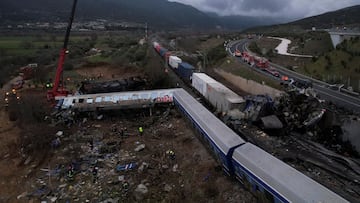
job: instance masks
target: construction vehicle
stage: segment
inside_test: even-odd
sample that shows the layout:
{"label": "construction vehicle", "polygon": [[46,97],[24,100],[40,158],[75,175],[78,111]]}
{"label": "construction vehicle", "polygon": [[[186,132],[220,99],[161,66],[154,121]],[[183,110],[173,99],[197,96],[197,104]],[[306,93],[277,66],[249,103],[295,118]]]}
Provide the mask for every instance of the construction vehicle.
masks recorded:
{"label": "construction vehicle", "polygon": [[49,101],[53,101],[58,97],[66,97],[69,93],[69,91],[65,89],[64,85],[63,74],[63,67],[65,59],[65,57],[68,52],[67,47],[69,39],[71,29],[76,7],[77,1],[78,0],[74,0],[70,17],[68,25],[66,32],[63,46],[60,52],[59,59],[56,72],[53,88],[47,92],[47,98]]}
{"label": "construction vehicle", "polygon": [[24,79],[22,79],[24,78],[20,76],[19,78],[18,76],[19,79],[11,83],[11,88],[17,90],[21,89],[25,83]]}
{"label": "construction vehicle", "polygon": [[37,69],[38,65],[37,63],[32,63],[20,68],[19,75],[23,77],[24,80],[27,80],[33,77],[34,71],[36,67]]}

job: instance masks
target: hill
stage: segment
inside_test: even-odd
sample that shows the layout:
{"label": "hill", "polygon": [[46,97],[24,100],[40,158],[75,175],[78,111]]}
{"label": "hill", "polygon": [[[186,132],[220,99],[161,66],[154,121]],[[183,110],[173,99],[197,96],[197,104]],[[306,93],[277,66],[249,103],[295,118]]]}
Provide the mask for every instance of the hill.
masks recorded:
{"label": "hill", "polygon": [[300,69],[303,73],[332,84],[345,84],[345,88],[351,86],[355,91],[360,91],[360,38],[356,37],[349,40],[346,40],[340,44],[333,50],[322,55],[317,58],[314,58],[313,62],[304,66],[304,67]]}
{"label": "hill", "polygon": [[353,6],[330,12],[329,12],[319,15],[306,18],[296,21],[290,23],[287,25],[294,25],[302,27],[304,29],[310,29],[313,27],[324,29],[331,27],[335,27],[340,26],[338,27],[349,26],[360,26],[360,5],[356,5],[358,6]]}
{"label": "hill", "polygon": [[245,31],[247,32],[266,33],[300,33],[315,27],[318,29],[326,29],[338,27],[360,27],[360,5],[356,5],[358,6],[353,6],[330,12],[319,15],[306,18],[288,23],[269,26],[266,26],[251,28]]}
{"label": "hill", "polygon": [[[215,14],[204,13],[190,6],[175,2],[170,2],[166,0],[130,0],[88,0],[84,1],[78,1],[76,16],[76,21],[82,21],[98,19],[119,20],[142,23],[148,22],[150,26],[160,28],[181,28],[204,29],[213,29],[221,27],[227,29],[243,29],[254,26],[263,25],[267,25],[273,23],[272,19],[267,19],[254,17],[240,16],[230,16],[222,17]],[[14,22],[53,22],[66,21],[68,17],[73,0],[64,0],[60,1],[52,0],[0,0],[0,23],[4,24]]]}
{"label": "hill", "polygon": [[[216,26],[213,19],[207,15],[192,7],[174,2],[169,2],[165,0],[154,0],[150,1],[146,0],[134,0],[130,1],[126,0],[88,0],[84,1],[78,1],[76,16],[77,21],[81,21],[99,19],[99,18],[111,20],[124,20],[132,22],[147,22],[153,26],[164,27],[190,27],[199,26],[202,28],[211,28]],[[59,1],[53,0],[17,0],[16,2],[11,0],[2,0],[0,3],[0,10],[2,21],[49,21],[53,22],[67,20],[73,0],[68,0]]]}

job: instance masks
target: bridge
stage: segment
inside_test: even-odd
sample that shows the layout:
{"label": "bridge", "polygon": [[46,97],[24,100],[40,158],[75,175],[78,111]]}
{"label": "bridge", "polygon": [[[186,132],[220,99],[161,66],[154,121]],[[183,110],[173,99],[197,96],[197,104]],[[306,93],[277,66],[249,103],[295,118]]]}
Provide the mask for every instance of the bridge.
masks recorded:
{"label": "bridge", "polygon": [[343,42],[345,39],[349,39],[353,37],[360,36],[360,31],[348,30],[328,30],[326,31],[330,34],[333,45],[335,47],[339,44]]}

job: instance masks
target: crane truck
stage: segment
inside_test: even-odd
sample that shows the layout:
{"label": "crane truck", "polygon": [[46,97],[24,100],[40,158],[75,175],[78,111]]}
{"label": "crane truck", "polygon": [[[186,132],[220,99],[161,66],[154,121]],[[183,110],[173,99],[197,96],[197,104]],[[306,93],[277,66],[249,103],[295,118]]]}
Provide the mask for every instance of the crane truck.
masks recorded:
{"label": "crane truck", "polygon": [[47,92],[47,98],[49,101],[53,101],[58,97],[64,97],[68,95],[69,91],[65,89],[64,85],[63,74],[63,67],[66,55],[68,51],[67,48],[68,43],[74,17],[77,1],[78,0],[74,0],[72,7],[71,13],[65,36],[64,43],[62,48],[60,52],[55,78],[54,83],[52,89]]}

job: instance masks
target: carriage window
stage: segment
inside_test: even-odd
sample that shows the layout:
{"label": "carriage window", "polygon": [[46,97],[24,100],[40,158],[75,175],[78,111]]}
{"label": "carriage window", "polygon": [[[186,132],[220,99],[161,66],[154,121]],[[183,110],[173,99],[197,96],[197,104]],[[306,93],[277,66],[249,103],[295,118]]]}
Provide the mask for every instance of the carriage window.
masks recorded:
{"label": "carriage window", "polygon": [[95,102],[98,103],[102,101],[102,97],[96,97]]}
{"label": "carriage window", "polygon": [[83,103],[84,101],[84,99],[79,99],[79,103]]}
{"label": "carriage window", "polygon": [[89,104],[93,103],[93,99],[92,98],[88,98],[86,102],[86,103],[90,103]]}

